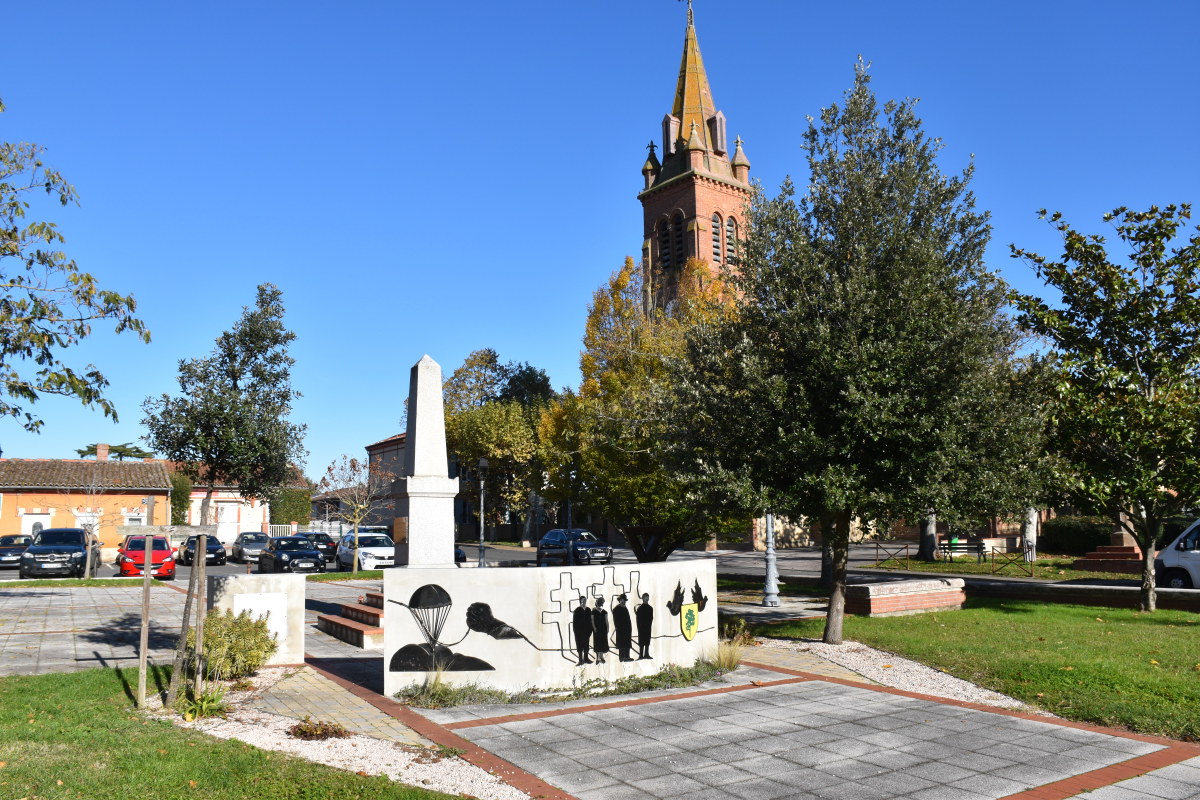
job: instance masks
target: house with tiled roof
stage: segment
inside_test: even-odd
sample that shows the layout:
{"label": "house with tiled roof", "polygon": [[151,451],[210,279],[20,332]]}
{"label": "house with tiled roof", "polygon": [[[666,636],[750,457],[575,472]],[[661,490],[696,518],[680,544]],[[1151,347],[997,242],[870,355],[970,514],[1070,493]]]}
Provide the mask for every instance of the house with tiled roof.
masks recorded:
{"label": "house with tiled roof", "polygon": [[93,460],[32,459],[0,459],[0,533],[32,534],[45,528],[62,527],[80,527],[91,530],[100,538],[103,548],[115,548],[119,543],[118,527],[124,525],[168,524],[170,519],[170,478],[162,461],[109,461],[104,447],[104,456]]}

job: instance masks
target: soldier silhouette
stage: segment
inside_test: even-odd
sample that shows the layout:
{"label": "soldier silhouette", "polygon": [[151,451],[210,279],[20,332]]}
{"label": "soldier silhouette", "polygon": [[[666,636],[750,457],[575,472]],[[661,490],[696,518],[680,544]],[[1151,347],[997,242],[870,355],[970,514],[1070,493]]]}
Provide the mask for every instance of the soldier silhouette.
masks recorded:
{"label": "soldier silhouette", "polygon": [[589,644],[593,631],[593,620],[592,611],[587,606],[586,596],[580,596],[578,606],[573,612],[573,627],[579,666],[593,662],[588,656]]}
{"label": "soldier silhouette", "polygon": [[630,655],[632,644],[632,623],[630,614],[627,604],[627,595],[622,593],[616,597],[617,605],[612,608],[612,618],[616,645],[621,663],[633,660]]}
{"label": "soldier silhouette", "polygon": [[636,607],[635,612],[638,636],[639,654],[639,660],[652,658],[649,651],[654,612],[650,602],[648,593],[643,593],[642,598],[642,604]]}
{"label": "soldier silhouette", "polygon": [[596,663],[605,663],[604,655],[609,651],[609,623],[607,610],[603,608],[605,600],[603,596],[598,596],[595,602],[595,607],[592,611],[593,631],[593,647],[596,657]]}

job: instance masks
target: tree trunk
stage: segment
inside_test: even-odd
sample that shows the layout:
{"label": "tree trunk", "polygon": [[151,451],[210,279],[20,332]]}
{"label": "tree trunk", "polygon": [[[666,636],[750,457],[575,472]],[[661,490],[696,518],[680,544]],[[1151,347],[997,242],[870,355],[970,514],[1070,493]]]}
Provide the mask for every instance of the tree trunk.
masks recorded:
{"label": "tree trunk", "polygon": [[822,589],[832,590],[833,584],[834,560],[833,556],[834,522],[833,517],[826,515],[820,515],[819,520],[821,535],[821,565],[819,585]]}
{"label": "tree trunk", "polygon": [[190,572],[188,590],[186,595],[180,635],[176,649],[166,702],[168,708],[173,706],[177,698],[179,686],[186,668],[186,645],[187,635],[190,628],[190,620],[196,588],[197,573],[194,568]]}
{"label": "tree trunk", "polygon": [[1022,524],[1022,535],[1026,561],[1031,562],[1036,561],[1037,555],[1037,543],[1040,521],[1037,507],[1029,507],[1026,511]]}
{"label": "tree trunk", "polygon": [[832,585],[826,622],[822,641],[827,644],[841,645],[843,641],[843,628],[845,597],[845,587],[851,515],[849,509],[838,512],[834,525],[834,533],[831,544],[832,558]]}
{"label": "tree trunk", "polygon": [[921,561],[930,562],[936,560],[937,540],[937,517],[935,512],[931,511],[920,520],[920,528],[919,548],[916,558]]}
{"label": "tree trunk", "polygon": [[1143,552],[1143,571],[1140,595],[1140,610],[1153,613],[1156,609],[1156,580],[1154,563],[1157,551],[1156,545],[1161,535],[1162,525],[1161,521],[1158,517],[1147,514],[1145,518],[1145,531],[1141,545]]}

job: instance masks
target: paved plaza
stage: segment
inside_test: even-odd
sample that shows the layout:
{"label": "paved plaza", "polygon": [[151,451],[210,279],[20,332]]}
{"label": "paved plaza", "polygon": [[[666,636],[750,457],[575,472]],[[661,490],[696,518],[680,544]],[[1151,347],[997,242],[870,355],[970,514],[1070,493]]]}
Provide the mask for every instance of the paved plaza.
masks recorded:
{"label": "paved plaza", "polygon": [[[416,710],[382,696],[382,653],[355,649],[316,630],[315,617],[380,585],[378,580],[306,584],[306,666],[301,666],[252,703],[255,709],[299,719],[305,716],[339,722],[355,732],[392,741],[460,748],[465,757],[532,795],[547,800],[624,800],[634,798],[787,800],[911,798],[915,800],[1054,800],[1078,797],[1090,800],[1200,800],[1200,746],[916,695],[872,684],[850,671],[811,654],[757,647],[747,655],[754,661],[719,681],[686,689],[569,702]],[[136,656],[142,591],[136,588],[97,589],[0,587],[0,676],[131,665]],[[151,657],[156,664],[169,663],[185,596],[176,587],[155,586]],[[790,600],[766,618],[820,614],[819,604]],[[722,610],[754,613],[750,598],[725,595]]]}

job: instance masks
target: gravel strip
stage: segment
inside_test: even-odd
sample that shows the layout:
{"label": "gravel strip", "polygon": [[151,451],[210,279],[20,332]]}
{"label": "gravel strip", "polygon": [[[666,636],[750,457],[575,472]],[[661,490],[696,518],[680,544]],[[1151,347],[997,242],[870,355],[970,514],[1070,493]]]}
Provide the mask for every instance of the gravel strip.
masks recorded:
{"label": "gravel strip", "polygon": [[456,796],[468,796],[484,800],[529,800],[529,796],[507,784],[494,775],[456,756],[443,755],[437,750],[405,745],[361,735],[346,738],[308,741],[290,737],[287,731],[297,720],[266,712],[245,709],[240,706],[292,672],[285,668],[262,669],[252,680],[254,685],[249,691],[228,693],[225,698],[231,709],[226,718],[208,718],[185,723],[177,714],[164,715],[174,724],[225,739],[235,739],[261,749],[287,753],[315,762],[361,774],[387,776],[391,780]]}
{"label": "gravel strip", "polygon": [[846,641],[841,645],[829,645],[813,640],[790,641],[762,638],[757,641],[764,647],[811,653],[855,672],[870,680],[885,686],[938,697],[992,706],[1050,717],[1054,715],[1005,695],[985,689],[969,682],[911,660],[852,641]]}

